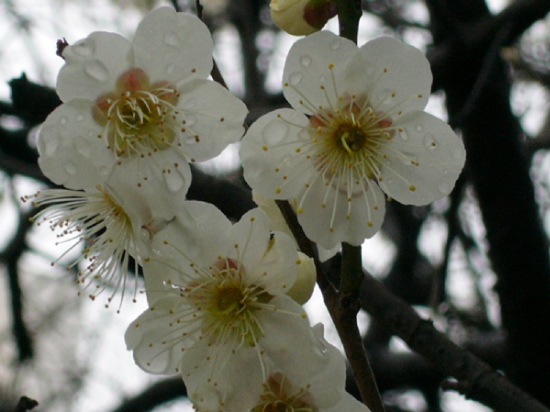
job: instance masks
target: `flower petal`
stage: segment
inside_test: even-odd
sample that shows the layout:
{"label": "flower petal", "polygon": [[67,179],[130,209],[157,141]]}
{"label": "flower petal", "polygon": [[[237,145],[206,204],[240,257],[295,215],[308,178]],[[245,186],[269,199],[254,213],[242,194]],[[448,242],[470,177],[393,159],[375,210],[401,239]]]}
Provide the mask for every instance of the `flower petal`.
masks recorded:
{"label": "flower petal", "polygon": [[58,76],[56,91],[63,102],[78,98],[95,101],[98,97],[106,93],[114,91],[118,77],[124,72],[133,66],[133,56],[130,42],[118,34],[103,32],[93,32],[85,39],[79,41],[73,45],[65,48],[62,54],[66,61]]}
{"label": "flower petal", "polygon": [[347,91],[356,91],[358,84],[362,86],[368,97],[371,106],[375,112],[390,113],[405,112],[411,110],[421,110],[426,106],[430,93],[432,78],[429,62],[420,50],[390,37],[379,37],[365,44],[359,50],[349,61],[346,67],[345,83]]}
{"label": "flower petal", "polygon": [[386,149],[387,157],[392,163],[381,165],[381,173],[385,178],[379,185],[389,196],[404,204],[425,205],[450,193],[461,171],[465,161],[465,152],[462,142],[445,122],[425,112],[411,112],[398,119],[400,120],[393,125],[404,130],[400,137],[396,137],[389,142]]}
{"label": "flower petal", "polygon": [[101,127],[92,119],[92,102],[84,100],[73,100],[62,105],[49,115],[39,131],[38,144],[38,149],[40,156],[38,160],[41,169],[46,176],[55,183],[74,189],[80,189],[92,187],[105,180],[111,171],[112,166],[115,160],[113,154],[98,137],[101,133]]}
{"label": "flower petal", "polygon": [[310,187],[303,200],[298,199],[299,206],[298,220],[308,237],[322,246],[328,249],[335,247],[338,243],[345,242],[358,246],[362,244],[365,239],[373,236],[381,227],[385,213],[385,198],[382,192],[373,181],[356,186],[350,197],[340,188],[335,188],[331,184],[327,185],[319,177]]}
{"label": "flower petal", "polygon": [[180,113],[180,117],[184,119],[179,140],[183,151],[193,161],[200,161],[210,159],[218,155],[231,143],[238,142],[244,132],[243,124],[248,111],[243,102],[222,86],[211,81],[197,79],[186,83],[177,89],[180,95],[177,106]]}
{"label": "flower petal", "polygon": [[[289,52],[285,65],[283,76],[284,95],[293,108],[305,114],[313,114],[318,110],[319,106],[330,107],[330,102],[336,100],[341,93],[346,92],[345,88],[340,89],[342,78],[347,60],[357,52],[357,46],[351,41],[326,31],[322,31],[308,36],[294,43]],[[330,101],[326,99],[328,95]]]}
{"label": "flower petal", "polygon": [[176,13],[173,8],[163,7],[148,13],[138,27],[133,41],[135,53],[136,66],[145,70],[153,82],[162,81],[176,82],[183,79],[194,77],[205,78],[209,76],[213,64],[212,60],[213,42],[208,28],[196,17],[187,13]]}
{"label": "flower petal", "polygon": [[306,186],[315,171],[313,164],[300,149],[309,137],[308,133],[305,129],[310,125],[306,116],[296,111],[289,109],[280,109],[263,116],[254,122],[241,142],[240,155],[244,170],[244,177],[248,184],[255,190],[271,199],[290,199],[296,197]]}

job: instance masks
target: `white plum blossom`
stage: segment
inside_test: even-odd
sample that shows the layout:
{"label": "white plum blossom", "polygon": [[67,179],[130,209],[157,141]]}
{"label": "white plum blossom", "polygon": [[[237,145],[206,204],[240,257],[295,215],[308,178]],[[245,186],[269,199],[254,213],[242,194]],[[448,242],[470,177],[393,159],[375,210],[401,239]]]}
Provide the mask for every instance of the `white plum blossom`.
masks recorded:
{"label": "white plum blossom", "polygon": [[198,410],[242,412],[253,407],[263,390],[262,384],[267,378],[267,366],[270,361],[277,364],[293,356],[300,360],[295,362],[296,372],[303,367],[301,358],[312,364],[323,361],[322,349],[312,333],[307,317],[302,307],[286,294],[295,282],[301,264],[293,241],[283,233],[270,233],[268,217],[258,208],[246,213],[233,227],[227,218],[211,204],[189,201],[182,206],[182,214],[155,235],[152,245],[154,252],[144,266],[146,289],[150,307],[130,325],[126,333],[126,344],[133,352],[136,363],[147,372],[164,374],[181,373],[191,399]]}
{"label": "white plum blossom", "polygon": [[306,365],[298,374],[295,367],[293,371],[288,371],[288,366],[297,361],[302,361],[291,357],[285,362],[278,365],[270,365],[268,378],[263,385],[264,389],[257,403],[250,412],[284,411],[309,412],[370,412],[369,408],[345,392],[346,369],[344,357],[337,348],[327,342],[323,336],[323,325],[319,324],[313,327],[314,334],[323,348],[324,354],[324,362],[313,365]]}
{"label": "white plum blossom", "polygon": [[[52,265],[63,261],[68,253],[80,248],[78,257],[66,265],[68,269],[76,269],[79,282],[88,292],[90,298],[94,299],[108,288],[113,289],[107,300],[107,307],[118,290],[122,291],[121,304],[131,268],[136,275],[139,270],[139,263],[150,254],[148,244],[152,235],[166,224],[174,215],[173,211],[176,207],[149,190],[128,186],[114,173],[110,179],[101,185],[81,191],[66,189],[50,189],[37,192],[35,195],[22,197],[22,201],[31,201],[35,207],[42,208],[33,219],[39,225],[48,224],[59,240],[56,244],[65,247],[64,251]],[[138,288],[134,286],[134,300]]]}
{"label": "white plum blossom", "polygon": [[219,84],[207,79],[213,64],[212,55],[213,45],[209,30],[197,17],[168,8],[159,8],[149,13],[139,25],[132,42],[117,34],[104,32],[94,32],[85,39],[65,48],[62,53],[66,61],[58,76],[57,92],[64,103],[49,116],[40,130],[38,143],[40,168],[51,180],[72,189],[90,188],[105,181],[115,168],[121,169],[129,184],[141,186],[147,183],[162,186],[165,191],[179,196],[182,201],[190,184],[189,162],[201,161],[215,157],[230,143],[238,141],[244,132],[243,123],[247,110],[244,104]]}
{"label": "white plum blossom", "polygon": [[240,152],[245,178],[253,189],[272,199],[289,199],[296,207],[298,219],[308,237],[328,250],[343,241],[358,246],[380,229],[385,213],[385,195],[405,204],[425,205],[450,193],[465,161],[465,153],[462,142],[445,122],[423,111],[428,100],[432,78],[428,61],[418,49],[388,37],[377,38],[359,48],[352,42],[329,32],[318,32],[298,41],[292,46],[285,64],[283,77],[284,95],[294,109],[280,109],[263,116],[252,125],[243,139]]}

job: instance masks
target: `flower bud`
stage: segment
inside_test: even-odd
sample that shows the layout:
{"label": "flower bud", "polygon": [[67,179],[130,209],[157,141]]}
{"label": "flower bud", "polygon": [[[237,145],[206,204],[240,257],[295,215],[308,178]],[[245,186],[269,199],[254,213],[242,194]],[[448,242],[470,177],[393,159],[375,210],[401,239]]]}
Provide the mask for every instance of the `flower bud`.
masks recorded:
{"label": "flower bud", "polygon": [[270,6],[273,22],[281,29],[292,35],[307,35],[315,32],[321,30],[329,19],[336,15],[336,3],[332,0],[271,0]]}

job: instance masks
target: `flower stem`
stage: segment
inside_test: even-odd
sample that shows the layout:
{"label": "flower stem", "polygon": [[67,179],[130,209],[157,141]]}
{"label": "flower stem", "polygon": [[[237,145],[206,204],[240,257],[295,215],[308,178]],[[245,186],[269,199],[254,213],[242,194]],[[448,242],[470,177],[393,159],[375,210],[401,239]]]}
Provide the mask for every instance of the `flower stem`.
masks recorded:
{"label": "flower stem", "polygon": [[357,322],[357,314],[360,308],[359,295],[360,288],[364,277],[362,265],[361,246],[353,246],[347,243],[342,243],[342,260],[340,284],[337,301],[335,307],[329,308],[343,345],[355,379],[363,400],[372,412],[381,412],[385,411],[375,378],[363,345]]}
{"label": "flower stem", "polygon": [[363,279],[363,272],[361,260],[361,247],[356,247],[343,243],[343,260],[342,264],[340,289],[338,292],[324,272],[315,247],[305,234],[297,219],[295,214],[288,201],[275,200],[295,238],[301,251],[313,259],[317,270],[317,282],[322,293],[325,304],[337,329],[353,372],[355,380],[363,401],[373,412],[385,412],[373,373],[363,346],[357,323],[357,314],[360,308],[359,295],[359,289]]}
{"label": "flower stem", "polygon": [[336,0],[338,11],[339,26],[340,32],[340,36],[348,39],[357,44],[358,27],[360,18],[362,14],[360,0]]}

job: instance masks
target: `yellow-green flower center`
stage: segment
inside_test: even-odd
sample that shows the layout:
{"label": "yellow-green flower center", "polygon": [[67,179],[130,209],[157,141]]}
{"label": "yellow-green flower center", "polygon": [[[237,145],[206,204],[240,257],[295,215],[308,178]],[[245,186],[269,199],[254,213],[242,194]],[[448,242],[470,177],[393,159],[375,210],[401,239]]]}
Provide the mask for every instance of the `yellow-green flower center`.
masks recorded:
{"label": "yellow-green flower center", "polygon": [[105,139],[108,147],[119,157],[138,155],[145,156],[157,151],[166,149],[174,142],[176,134],[176,116],[178,112],[176,106],[179,94],[173,85],[165,82],[155,84],[151,84],[146,73],[140,69],[133,69],[121,75],[117,82],[116,91],[102,96],[97,99],[94,111],[94,118],[103,128],[103,133],[97,137]]}

